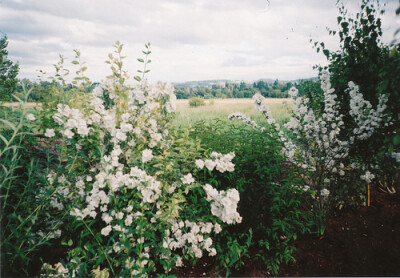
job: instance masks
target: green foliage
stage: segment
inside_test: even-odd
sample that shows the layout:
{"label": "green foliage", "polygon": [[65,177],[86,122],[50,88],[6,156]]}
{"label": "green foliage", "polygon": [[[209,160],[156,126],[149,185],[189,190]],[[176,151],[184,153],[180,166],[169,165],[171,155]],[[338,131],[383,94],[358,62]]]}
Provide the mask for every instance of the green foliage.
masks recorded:
{"label": "green foliage", "polygon": [[192,107],[204,106],[205,104],[205,102],[203,98],[197,97],[193,97],[189,99],[189,105]]}
{"label": "green foliage", "polygon": [[55,240],[58,235],[58,230],[62,220],[62,216],[58,211],[49,209],[52,196],[57,193],[52,184],[48,182],[45,176],[48,170],[48,166],[52,159],[47,146],[39,142],[37,137],[32,133],[34,124],[27,120],[28,111],[24,108],[29,95],[26,93],[24,102],[20,100],[21,111],[11,111],[14,115],[10,114],[4,115],[0,120],[5,127],[1,129],[0,142],[0,184],[1,212],[0,216],[1,226],[1,270],[3,276],[30,276],[37,271],[41,263],[39,255],[50,242]]}
{"label": "green foliage", "polygon": [[[142,75],[143,76],[134,76],[134,79],[139,82],[144,79],[145,75],[146,74],[151,71],[146,67],[151,63],[151,59],[150,61],[149,56],[151,53],[151,45],[150,43],[146,43],[145,46],[145,50],[142,51],[142,52],[145,56],[145,58],[137,58],[138,62],[142,63],[144,67],[143,66],[143,70],[138,70],[136,71]],[[122,48],[121,49],[122,51]],[[122,67],[122,64],[121,65]]]}
{"label": "green foliage", "polygon": [[7,37],[3,36],[0,40],[0,101],[8,101],[12,100],[12,94],[15,92],[18,82],[17,76],[19,72],[19,63],[14,63],[8,59],[8,53],[7,49],[8,44]]}
{"label": "green foliage", "polygon": [[240,234],[232,236],[228,234],[220,238],[219,242],[217,244],[217,255],[216,257],[219,263],[219,270],[225,272],[225,276],[228,277],[232,269],[238,270],[245,265],[244,259],[250,257],[248,252],[251,246],[252,242],[252,229],[250,228],[247,234]]}
{"label": "green foliage", "polygon": [[[254,249],[258,259],[262,260],[270,272],[276,274],[281,263],[293,260],[292,253],[294,249],[292,245],[298,234],[310,231],[311,224],[303,206],[307,197],[307,193],[297,187],[300,182],[292,172],[290,165],[286,164],[280,152],[280,147],[269,131],[261,132],[239,123],[215,120],[209,123],[200,121],[195,126],[195,131],[192,136],[201,140],[203,147],[221,152],[234,151],[236,155],[234,160],[235,171],[223,176],[208,173],[204,173],[203,179],[215,179],[219,180],[217,188],[222,189],[233,186],[238,189],[241,195],[241,200],[239,204],[239,211],[243,218],[243,222],[234,229],[222,233],[222,237],[218,244],[220,249],[226,250],[222,254],[232,254],[220,259],[220,265],[231,268],[237,268],[241,266],[240,262],[226,262],[227,259],[244,255],[244,250],[248,251],[247,241],[240,238],[245,234],[253,234],[250,247]],[[236,244],[242,245],[241,249],[234,252],[225,242],[231,236],[237,240]]]}
{"label": "green foliage", "polygon": [[300,91],[298,93],[300,97],[308,98],[310,103],[311,107],[313,107],[314,111],[317,116],[321,116],[321,112],[323,111],[323,101],[324,103],[323,96],[323,92],[321,88],[321,84],[319,80],[317,81],[312,81],[304,80],[294,86]]}

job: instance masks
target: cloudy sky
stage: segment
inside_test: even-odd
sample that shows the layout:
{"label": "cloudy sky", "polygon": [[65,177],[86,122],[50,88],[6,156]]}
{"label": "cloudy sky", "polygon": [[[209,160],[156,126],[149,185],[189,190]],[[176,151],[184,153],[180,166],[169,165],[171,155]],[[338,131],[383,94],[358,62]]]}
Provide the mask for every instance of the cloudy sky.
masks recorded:
{"label": "cloudy sky", "polygon": [[[58,61],[58,55],[62,54],[71,61],[74,56],[73,49],[79,49],[88,67],[87,75],[94,81],[99,81],[110,73],[108,65],[103,62],[107,59],[107,54],[113,51],[112,45],[118,40],[124,44],[124,53],[127,57],[126,68],[132,76],[141,65],[135,59],[142,56],[141,52],[146,42],[151,42],[152,49],[149,79],[173,82],[218,79],[253,80],[261,78],[295,79],[316,76],[313,65],[326,63],[322,54],[317,54],[310,44],[310,38],[324,42],[332,49],[338,49],[338,38],[329,36],[326,27],[337,29],[336,20],[338,13],[335,0],[145,0],[0,0],[0,32],[8,36],[9,42],[9,58],[20,63],[20,78],[36,79],[40,69],[50,73],[54,72],[52,65]],[[383,42],[391,42],[396,28],[400,27],[400,16],[395,16],[395,10],[399,4],[399,0],[381,0],[381,4],[386,3],[383,19]],[[356,12],[359,1],[355,0],[342,0],[349,11]]]}

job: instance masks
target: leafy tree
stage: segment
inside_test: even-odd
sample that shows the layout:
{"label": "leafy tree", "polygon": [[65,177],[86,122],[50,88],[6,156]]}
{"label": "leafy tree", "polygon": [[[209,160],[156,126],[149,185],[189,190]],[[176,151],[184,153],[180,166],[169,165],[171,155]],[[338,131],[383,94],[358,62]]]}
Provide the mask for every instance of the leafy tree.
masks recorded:
{"label": "leafy tree", "polygon": [[8,59],[8,53],[7,49],[8,44],[7,37],[5,36],[0,39],[0,101],[10,101],[12,97],[10,96],[15,92],[18,81],[17,77],[19,70],[19,63],[14,63]]}
{"label": "leafy tree", "polygon": [[[385,145],[385,141],[389,138],[388,134],[398,131],[399,127],[400,87],[399,44],[391,47],[382,43],[380,39],[382,35],[381,19],[380,16],[385,12],[379,9],[379,1],[374,1],[362,0],[360,11],[353,18],[347,11],[343,5],[338,4],[339,12],[337,19],[339,27],[339,32],[329,30],[329,34],[333,36],[338,36],[340,41],[340,49],[334,52],[327,49],[323,42],[313,42],[318,52],[322,50],[329,62],[328,68],[331,74],[331,83],[339,99],[343,104],[341,112],[349,111],[349,95],[347,90],[349,81],[352,81],[358,85],[366,100],[370,101],[375,108],[380,94],[391,93],[387,104],[389,112],[394,120],[394,124],[380,131],[377,135],[362,143],[356,144],[353,150],[353,155],[359,158],[367,165],[373,163],[374,154],[371,157],[371,150],[375,150],[376,153],[381,152],[380,148]],[[345,114],[344,122],[350,122],[350,115]],[[352,129],[351,124],[347,128]],[[343,133],[348,132],[345,129]],[[315,110],[319,110],[317,106]]]}

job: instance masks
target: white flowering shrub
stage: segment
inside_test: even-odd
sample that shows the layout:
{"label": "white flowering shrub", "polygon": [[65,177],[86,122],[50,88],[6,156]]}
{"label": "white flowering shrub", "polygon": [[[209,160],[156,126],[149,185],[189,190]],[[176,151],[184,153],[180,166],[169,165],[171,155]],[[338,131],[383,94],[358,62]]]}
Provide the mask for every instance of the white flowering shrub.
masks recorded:
{"label": "white flowering shrub", "polygon": [[[136,77],[141,82],[133,87],[125,84],[127,75],[122,69],[121,51],[122,45],[117,44],[116,56],[111,54],[109,62],[114,73],[94,89],[86,104],[74,108],[66,104],[58,103],[56,112],[52,117],[58,127],[45,129],[45,137],[63,139],[62,159],[66,170],[62,176],[55,177],[60,187],[57,198],[51,204],[58,209],[69,212],[66,222],[64,240],[72,243],[65,266],[71,275],[88,276],[92,270],[102,269],[114,276],[139,276],[151,273],[168,273],[175,268],[206,255],[215,256],[217,252],[213,243],[213,237],[227,225],[238,223],[242,220],[236,209],[240,198],[236,189],[218,191],[210,185],[197,182],[192,175],[205,167],[210,171],[229,172],[234,170],[233,153],[223,154],[214,152],[206,157],[195,141],[189,140],[188,131],[171,129],[170,121],[175,111],[175,97],[172,86],[164,83],[150,84],[144,78]],[[147,65],[147,55],[151,53],[147,48],[145,60],[141,60]]]}
{"label": "white flowering shrub", "polygon": [[[273,127],[272,132],[278,135],[278,140],[282,147],[282,151],[289,161],[304,171],[303,177],[305,185],[314,192],[317,207],[324,217],[330,207],[329,198],[331,189],[337,181],[346,175],[345,169],[350,166],[344,164],[349,163],[348,157],[350,148],[357,142],[368,139],[379,127],[390,124],[391,118],[385,113],[388,95],[380,95],[377,107],[373,108],[371,104],[364,99],[358,88],[353,82],[349,82],[350,106],[349,113],[352,117],[352,122],[347,123],[343,122],[343,116],[339,111],[345,105],[337,101],[335,91],[330,84],[330,77],[328,71],[323,71],[321,77],[321,88],[324,94],[322,111],[315,114],[308,98],[298,97],[298,92],[296,88],[292,88],[289,92],[293,105],[293,116],[283,130],[273,118],[261,95],[257,94],[253,97],[256,108],[266,117],[268,124]],[[349,125],[354,126],[350,134],[343,134],[342,130]],[[363,176],[366,182],[370,182],[374,176],[367,174]],[[231,114],[230,118],[238,117]]]}
{"label": "white flowering shrub", "polygon": [[[331,50],[322,42],[313,42],[314,47],[326,57],[328,64],[324,69],[329,69],[331,76],[330,80],[338,99],[343,105],[340,110],[344,117],[345,125],[342,129],[341,134],[351,134],[360,123],[352,123],[355,115],[350,115],[350,104],[356,109],[357,102],[367,110],[372,109],[379,113],[378,109],[382,106],[382,97],[386,95],[387,100],[385,104],[385,114],[390,115],[392,119],[389,126],[384,124],[373,128],[376,132],[370,137],[355,141],[350,150],[349,155],[361,168],[363,172],[370,171],[376,176],[373,181],[374,185],[383,184],[388,189],[395,185],[393,178],[400,166],[388,158],[392,152],[399,152],[400,142],[400,108],[400,80],[398,76],[400,75],[399,58],[400,44],[387,44],[382,42],[382,15],[384,11],[377,1],[364,0],[359,2],[359,8],[356,14],[349,13],[347,9],[343,3],[337,3],[338,12],[337,21],[338,25],[335,31],[329,29],[329,35],[336,38],[339,43],[339,49]],[[350,95],[352,90],[348,83],[349,79],[359,86],[362,96],[362,100]],[[364,98],[372,105],[368,108],[365,104]],[[379,123],[380,119],[373,119],[372,123]],[[368,128],[369,124],[365,122],[363,128]],[[362,133],[366,131],[361,128],[358,132]],[[359,120],[364,121],[359,113]],[[351,97],[355,103],[351,104]],[[385,189],[389,193],[394,191]],[[318,108],[317,104],[314,108]]]}

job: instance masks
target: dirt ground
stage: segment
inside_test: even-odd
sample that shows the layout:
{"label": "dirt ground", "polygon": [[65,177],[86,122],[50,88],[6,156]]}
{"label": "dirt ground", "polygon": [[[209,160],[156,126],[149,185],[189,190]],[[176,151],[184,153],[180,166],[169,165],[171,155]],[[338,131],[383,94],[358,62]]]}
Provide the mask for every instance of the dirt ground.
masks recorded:
{"label": "dirt ground", "polygon": [[[318,238],[310,235],[301,235],[295,243],[296,249],[294,255],[296,262],[281,266],[278,276],[286,277],[291,276],[315,276],[319,277],[332,276],[400,276],[400,193],[391,195],[372,190],[371,206],[353,210],[338,210],[331,219],[323,236]],[[204,258],[194,267],[185,267],[179,270],[177,275],[188,277],[216,276],[216,263],[210,258]],[[246,262],[246,264],[240,271],[232,272],[229,276],[236,277],[259,277],[272,276],[264,270],[262,265],[250,257]]]}

